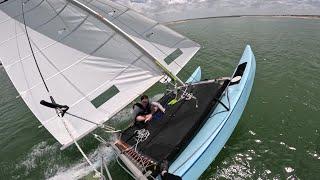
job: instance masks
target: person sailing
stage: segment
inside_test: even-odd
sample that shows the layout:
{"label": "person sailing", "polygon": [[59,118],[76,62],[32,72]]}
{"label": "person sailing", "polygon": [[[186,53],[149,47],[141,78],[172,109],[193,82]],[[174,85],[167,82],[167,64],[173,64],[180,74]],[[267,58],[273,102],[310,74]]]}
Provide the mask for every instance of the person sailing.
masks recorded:
{"label": "person sailing", "polygon": [[160,110],[163,114],[165,112],[165,108],[158,102],[149,102],[149,99],[147,95],[142,95],[140,99],[142,101],[139,103],[135,103],[133,106],[133,110],[132,117],[135,121],[135,124],[139,126],[143,126],[144,124],[152,119],[154,114]]}

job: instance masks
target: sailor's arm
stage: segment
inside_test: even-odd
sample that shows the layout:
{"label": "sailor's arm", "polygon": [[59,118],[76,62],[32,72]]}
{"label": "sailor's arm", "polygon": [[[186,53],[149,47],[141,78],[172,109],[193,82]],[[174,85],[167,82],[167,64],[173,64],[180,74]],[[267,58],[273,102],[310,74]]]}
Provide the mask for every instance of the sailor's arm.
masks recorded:
{"label": "sailor's arm", "polygon": [[151,104],[158,107],[160,111],[165,112],[165,108],[158,102],[154,101],[156,102],[152,102]]}
{"label": "sailor's arm", "polygon": [[137,116],[135,120],[140,122],[141,121],[145,121],[146,120],[146,116],[139,115],[141,116]]}
{"label": "sailor's arm", "polygon": [[151,114],[149,115],[142,115],[136,116],[139,114],[140,110],[137,106],[137,109],[136,106],[133,110],[132,115],[132,119],[136,120],[134,121],[140,121],[138,122],[143,121],[147,121],[151,120],[152,116]]}

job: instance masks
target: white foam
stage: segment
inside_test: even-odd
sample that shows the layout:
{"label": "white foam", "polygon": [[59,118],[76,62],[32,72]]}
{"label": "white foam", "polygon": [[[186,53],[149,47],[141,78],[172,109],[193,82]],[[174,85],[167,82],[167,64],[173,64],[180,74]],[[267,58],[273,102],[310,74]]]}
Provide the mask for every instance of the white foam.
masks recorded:
{"label": "white foam", "polygon": [[257,134],[251,130],[249,130],[249,133],[254,136]]}
{"label": "white foam", "polygon": [[[56,174],[53,177],[49,169],[45,174],[46,179],[55,180],[73,179],[77,179],[81,178],[89,174],[94,171],[93,170],[85,160],[84,158],[80,158],[82,159],[70,166],[64,166],[55,168],[58,169]],[[101,163],[101,157],[103,157],[105,163],[106,163],[110,162],[114,154],[112,149],[113,148],[102,145],[101,145],[91,153],[87,155],[89,159],[93,164],[94,168],[98,169],[100,167]],[[128,120],[131,109],[132,108],[128,107],[116,114],[112,119],[117,121],[118,122],[124,121]],[[108,140],[111,140],[112,136],[111,138]]]}
{"label": "white foam", "polygon": [[320,155],[319,154],[318,155],[316,151],[310,152],[312,151],[307,150],[307,153],[312,157],[318,159],[320,159]]}
{"label": "white foam", "polygon": [[285,167],[285,171],[288,173],[290,173],[294,171],[294,168],[290,167]]}
{"label": "white foam", "polygon": [[52,145],[48,145],[47,142],[43,141],[38,144],[32,147],[32,151],[26,155],[26,157],[19,163],[18,164],[17,162],[16,169],[25,168],[26,170],[25,174],[29,174],[29,171],[32,169],[36,168],[38,165],[36,161],[45,156],[50,156],[50,154],[56,152],[59,146],[58,143]]}
{"label": "white foam", "polygon": [[284,142],[280,142],[280,145],[282,145],[291,150],[295,151],[297,149],[295,147],[289,146],[285,143]]}
{"label": "white foam", "polygon": [[[83,177],[93,172],[93,170],[89,165],[83,158],[80,162],[76,163],[70,167],[59,167],[59,169],[57,173],[52,177],[46,177],[52,180],[56,180],[69,179],[67,180],[74,179],[78,179]],[[101,163],[101,157],[103,157],[105,163],[109,163],[113,156],[113,151],[111,147],[106,147],[108,146],[101,145],[92,153],[88,155],[88,157],[93,164],[94,168],[98,169],[100,167]]]}
{"label": "white foam", "polygon": [[271,170],[267,169],[264,171],[268,174],[271,174]]}
{"label": "white foam", "polygon": [[292,147],[287,147],[291,150],[296,150],[296,148]]}
{"label": "white foam", "polygon": [[236,179],[233,177],[237,177],[239,179],[250,179],[254,173],[252,169],[246,165],[243,164],[238,162],[229,162],[227,167],[218,167],[217,172],[209,179],[218,179],[222,178],[229,179]]}
{"label": "white foam", "polygon": [[262,143],[262,141],[258,139],[254,140],[256,143]]}
{"label": "white foam", "polygon": [[[77,179],[81,178],[89,174],[94,171],[93,170],[86,161],[85,161],[83,157],[79,162],[77,162],[70,166],[55,168],[59,170],[57,172],[53,177],[51,172],[49,172],[50,170],[45,174],[46,178],[47,179],[54,180]],[[96,150],[88,155],[87,155],[90,160],[93,164],[93,166],[97,169],[100,167],[101,163],[101,155],[104,159],[105,164],[106,163],[110,162],[113,158],[114,153],[112,148],[102,145],[100,145]],[[129,120],[130,116],[128,116],[131,112],[132,108],[131,107],[127,107],[118,113],[112,119],[116,121],[117,122],[125,121]],[[151,100],[158,100],[164,94],[158,94],[151,98]],[[112,137],[110,138],[114,138],[116,137]]]}
{"label": "white foam", "polygon": [[250,157],[245,158],[248,160],[252,160],[254,158]]}

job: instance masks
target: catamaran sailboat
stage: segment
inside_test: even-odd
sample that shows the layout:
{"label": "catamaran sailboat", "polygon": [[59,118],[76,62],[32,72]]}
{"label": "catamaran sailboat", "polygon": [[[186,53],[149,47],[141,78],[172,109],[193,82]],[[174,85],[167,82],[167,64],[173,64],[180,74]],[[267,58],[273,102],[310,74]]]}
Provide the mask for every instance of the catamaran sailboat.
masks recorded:
{"label": "catamaran sailboat", "polygon": [[[255,58],[248,44],[239,63],[230,77],[202,80],[199,66],[185,83],[177,77],[178,73],[196,53],[200,49],[200,45],[159,23],[143,16],[133,10],[122,5],[108,0],[11,0],[0,2],[0,59],[13,84],[26,104],[41,123],[65,149],[73,143],[77,146],[90,165],[93,165],[83,152],[77,142],[97,128],[102,128],[109,132],[117,133],[117,139],[111,142],[96,135],[96,139],[112,147],[128,172],[136,179],[151,179],[160,177],[160,166],[163,161],[169,162],[168,172],[186,179],[197,179],[215,158],[232,133],[244,109],[253,85],[256,67]],[[107,121],[157,82],[172,84],[172,88],[158,101],[167,109],[159,120],[153,120],[140,127],[133,125],[120,132],[109,126]]]}

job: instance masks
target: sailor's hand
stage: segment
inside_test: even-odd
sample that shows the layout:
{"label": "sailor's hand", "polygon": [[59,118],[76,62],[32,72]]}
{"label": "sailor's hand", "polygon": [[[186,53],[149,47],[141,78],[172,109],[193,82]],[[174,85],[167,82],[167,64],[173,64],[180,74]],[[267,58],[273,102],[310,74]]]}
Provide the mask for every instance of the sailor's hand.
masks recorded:
{"label": "sailor's hand", "polygon": [[148,114],[150,115],[146,115],[145,123],[146,122],[147,122],[151,120],[152,118],[152,114]]}

